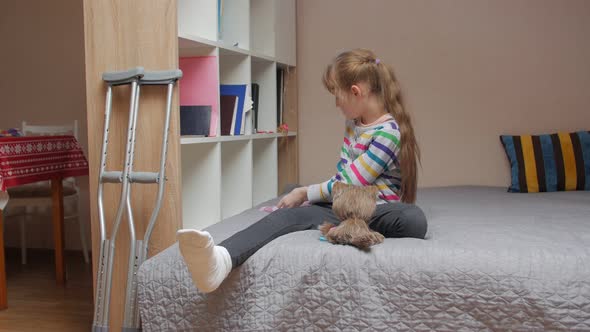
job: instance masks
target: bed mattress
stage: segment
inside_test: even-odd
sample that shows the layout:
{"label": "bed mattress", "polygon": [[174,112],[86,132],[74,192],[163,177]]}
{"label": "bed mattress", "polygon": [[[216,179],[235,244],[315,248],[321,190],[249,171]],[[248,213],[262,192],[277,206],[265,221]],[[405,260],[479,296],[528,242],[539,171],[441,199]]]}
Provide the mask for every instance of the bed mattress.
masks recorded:
{"label": "bed mattress", "polygon": [[[428,218],[429,228],[426,239],[387,239],[368,253],[346,246],[339,246],[318,240],[320,231],[312,230],[288,234],[269,243],[228,276],[219,289],[209,294],[201,294],[193,285],[176,244],[146,261],[139,270],[139,303],[143,328],[147,331],[462,331],[506,330],[590,331],[590,192],[569,192],[530,194],[507,193],[504,187],[446,187],[419,189],[418,202]],[[266,215],[256,207],[208,228],[217,243]],[[275,200],[260,205],[273,205]]]}

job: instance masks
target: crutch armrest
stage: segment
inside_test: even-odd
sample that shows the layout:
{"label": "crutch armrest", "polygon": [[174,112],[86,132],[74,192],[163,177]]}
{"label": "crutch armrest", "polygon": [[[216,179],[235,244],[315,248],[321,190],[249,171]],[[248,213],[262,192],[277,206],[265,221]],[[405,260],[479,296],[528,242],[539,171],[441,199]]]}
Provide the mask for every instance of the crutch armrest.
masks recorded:
{"label": "crutch armrest", "polygon": [[174,70],[158,71],[145,71],[144,76],[141,78],[140,83],[146,85],[162,85],[172,83],[178,80],[182,77],[183,73],[179,68]]}
{"label": "crutch armrest", "polygon": [[127,84],[135,80],[142,78],[144,75],[144,67],[137,67],[124,71],[117,71],[103,72],[102,79],[106,82],[112,85],[118,85]]}

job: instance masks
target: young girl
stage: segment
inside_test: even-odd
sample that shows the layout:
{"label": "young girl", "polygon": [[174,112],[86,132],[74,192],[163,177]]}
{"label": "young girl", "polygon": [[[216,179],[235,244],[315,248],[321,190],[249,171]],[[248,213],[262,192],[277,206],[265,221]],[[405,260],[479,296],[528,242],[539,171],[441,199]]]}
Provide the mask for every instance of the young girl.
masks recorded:
{"label": "young girl", "polygon": [[[387,238],[402,237],[424,238],[427,228],[426,218],[421,210],[415,205],[417,186],[417,162],[419,158],[419,151],[409,115],[402,106],[399,87],[391,67],[382,62],[373,52],[362,48],[339,54],[327,68],[323,77],[324,86],[336,97],[336,106],[341,109],[346,119],[346,129],[336,175],[325,182],[295,189],[281,199],[278,205],[279,209],[247,228],[216,245],[208,232],[188,229],[178,231],[179,247],[196,286],[202,292],[213,292],[222,282],[232,269],[240,265],[260,248],[277,237],[296,231],[314,229],[325,221],[340,223],[330,207],[332,185],[337,181],[360,186],[376,185],[379,189],[378,204],[369,226]],[[310,206],[300,206],[306,201],[312,202]]]}

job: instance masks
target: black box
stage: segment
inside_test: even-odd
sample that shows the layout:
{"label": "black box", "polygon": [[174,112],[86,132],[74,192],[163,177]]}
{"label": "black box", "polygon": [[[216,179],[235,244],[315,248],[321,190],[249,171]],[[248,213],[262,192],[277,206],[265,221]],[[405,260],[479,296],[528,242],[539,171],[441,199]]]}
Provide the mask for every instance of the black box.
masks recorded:
{"label": "black box", "polygon": [[210,123],[212,106],[210,105],[200,105],[198,106],[180,106],[180,119],[181,135],[200,135],[209,136]]}

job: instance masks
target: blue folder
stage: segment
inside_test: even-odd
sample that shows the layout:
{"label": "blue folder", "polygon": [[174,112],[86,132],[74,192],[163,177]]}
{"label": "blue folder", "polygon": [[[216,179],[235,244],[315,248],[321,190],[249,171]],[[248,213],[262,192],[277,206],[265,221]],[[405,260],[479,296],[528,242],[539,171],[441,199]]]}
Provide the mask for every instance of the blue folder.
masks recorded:
{"label": "blue folder", "polygon": [[237,113],[235,117],[234,135],[241,135],[241,131],[244,111],[244,107],[247,89],[247,84],[221,84],[220,87],[220,95],[234,95],[238,97],[238,102]]}

